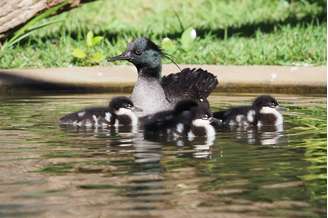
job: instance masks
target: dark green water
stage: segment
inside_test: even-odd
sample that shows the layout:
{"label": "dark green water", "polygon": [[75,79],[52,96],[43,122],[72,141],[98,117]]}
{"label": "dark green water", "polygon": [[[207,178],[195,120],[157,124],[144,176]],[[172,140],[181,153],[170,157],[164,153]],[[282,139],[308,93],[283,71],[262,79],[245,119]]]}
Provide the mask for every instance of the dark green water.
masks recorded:
{"label": "dark green water", "polygon": [[[64,114],[91,105],[104,105],[112,97],[108,95],[56,95],[50,96],[18,97],[1,97],[0,108],[0,217],[324,217],[326,213],[326,96],[301,96],[277,95],[278,100],[286,107],[284,130],[245,130],[239,129],[218,132],[216,139],[212,144],[201,139],[191,143],[178,142],[174,143],[145,141],[140,133],[118,132],[106,130],[80,129],[61,129],[57,124],[57,119]],[[213,108],[223,108],[233,105],[248,104],[255,95],[213,95],[210,99]]]}

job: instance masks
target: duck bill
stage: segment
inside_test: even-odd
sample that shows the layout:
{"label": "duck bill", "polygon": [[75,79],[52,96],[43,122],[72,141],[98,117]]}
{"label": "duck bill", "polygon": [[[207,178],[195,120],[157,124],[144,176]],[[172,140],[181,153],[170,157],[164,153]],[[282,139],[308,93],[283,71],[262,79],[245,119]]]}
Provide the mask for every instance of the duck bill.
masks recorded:
{"label": "duck bill", "polygon": [[134,112],[142,112],[143,110],[141,108],[134,106],[133,109]]}
{"label": "duck bill", "polygon": [[286,108],[279,106],[278,107],[277,105],[276,110],[281,113],[286,112]]}
{"label": "duck bill", "polygon": [[208,119],[210,123],[217,122],[219,121],[217,119],[213,117],[209,117]]}
{"label": "duck bill", "polygon": [[108,61],[113,62],[111,61],[125,60],[129,60],[127,61],[131,60],[130,52],[126,51],[121,54],[120,55],[109,58]]}

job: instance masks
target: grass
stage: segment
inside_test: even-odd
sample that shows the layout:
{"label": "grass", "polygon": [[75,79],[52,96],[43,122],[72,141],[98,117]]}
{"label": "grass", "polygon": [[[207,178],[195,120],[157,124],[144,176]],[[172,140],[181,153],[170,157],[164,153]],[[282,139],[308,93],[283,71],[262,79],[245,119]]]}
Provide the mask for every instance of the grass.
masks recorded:
{"label": "grass", "polygon": [[[116,55],[125,49],[127,42],[139,36],[147,36],[159,44],[166,37],[170,38],[176,46],[170,52],[178,63],[217,64],[238,64],[301,65],[321,65],[326,64],[326,0],[302,0],[298,1],[290,0],[233,0],[229,1],[207,0],[164,1],[134,0],[108,1],[100,0],[82,6],[82,7],[50,19],[65,21],[34,32],[15,46],[4,51],[0,57],[0,68],[49,67],[66,67],[80,64],[75,62],[72,54],[73,48],[84,48],[86,34],[90,29],[97,35],[106,37],[98,48],[105,56]],[[181,47],[179,40],[184,30],[191,27],[197,30],[197,38],[188,49]],[[102,61],[100,65],[107,65],[106,61]]]}
{"label": "grass", "polygon": [[312,199],[316,202],[320,202],[323,206],[326,204],[327,196],[326,188],[327,186],[327,119],[327,108],[324,106],[318,106],[314,107],[292,107],[289,109],[293,111],[294,115],[286,116],[291,126],[290,131],[289,129],[290,134],[296,134],[299,136],[294,139],[289,139],[289,144],[305,149],[304,156],[305,160],[310,163],[306,170],[312,173],[306,175],[301,178],[307,185]]}

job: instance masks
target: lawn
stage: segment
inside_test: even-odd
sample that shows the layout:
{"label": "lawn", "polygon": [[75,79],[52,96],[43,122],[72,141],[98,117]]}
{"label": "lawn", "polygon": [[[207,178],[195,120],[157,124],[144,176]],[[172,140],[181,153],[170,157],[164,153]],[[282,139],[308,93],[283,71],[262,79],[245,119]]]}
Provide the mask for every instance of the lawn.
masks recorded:
{"label": "lawn", "polygon": [[[159,0],[155,1],[147,0],[122,0],[118,1],[100,0],[95,2],[86,4],[79,8],[49,19],[63,21],[36,31],[31,35],[14,46],[3,50],[0,56],[0,68],[53,67],[66,67],[84,64],[75,60],[71,52],[76,48],[85,49],[86,34],[91,30],[96,35],[104,36],[104,40],[92,50],[100,52],[105,56],[115,55],[123,51],[126,46],[127,42],[139,36],[146,36],[161,44],[164,38],[170,38],[170,46],[168,51],[177,63],[243,65],[263,64],[268,65],[326,65],[326,0],[193,0]],[[182,46],[180,42],[182,33],[189,28],[194,28],[198,35],[189,47]],[[108,65],[107,61],[103,60],[98,65]],[[169,64],[169,59],[164,61]]]}

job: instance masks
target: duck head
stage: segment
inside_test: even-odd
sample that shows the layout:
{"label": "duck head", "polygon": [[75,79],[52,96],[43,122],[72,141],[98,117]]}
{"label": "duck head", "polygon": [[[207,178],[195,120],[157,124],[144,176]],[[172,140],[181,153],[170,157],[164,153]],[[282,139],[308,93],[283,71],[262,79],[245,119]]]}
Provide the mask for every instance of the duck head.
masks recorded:
{"label": "duck head", "polygon": [[179,121],[185,124],[189,124],[197,120],[198,122],[203,123],[210,124],[219,125],[218,123],[219,121],[217,119],[213,118],[212,114],[208,107],[205,106],[207,105],[197,103],[193,100],[183,100],[179,102],[178,102],[175,107],[174,109],[174,113],[177,118],[178,116],[181,121]]}
{"label": "duck head", "polygon": [[257,110],[259,110],[263,108],[263,107],[267,107],[271,108],[276,109],[279,107],[279,104],[276,99],[271,96],[267,95],[263,95],[258,97],[254,100],[254,101],[252,105],[253,108]]}
{"label": "duck head", "polygon": [[219,125],[219,121],[213,117],[211,112],[208,107],[205,107],[205,106],[201,104],[197,107],[192,109],[192,122],[195,124],[212,125],[214,126]]}
{"label": "duck head", "polygon": [[122,115],[129,115],[135,112],[136,111],[140,111],[140,109],[134,106],[134,105],[130,99],[127,97],[123,96],[121,97],[117,97],[113,98],[109,104],[109,108],[112,113],[119,116]]}
{"label": "duck head", "polygon": [[135,65],[138,71],[138,74],[142,76],[146,76],[159,78],[161,71],[161,60],[163,53],[159,46],[158,46],[153,42],[147,38],[141,37],[143,38],[138,38],[132,42],[128,44],[127,50],[121,54],[117,56],[110,58],[109,61],[125,60],[130,62]]}

